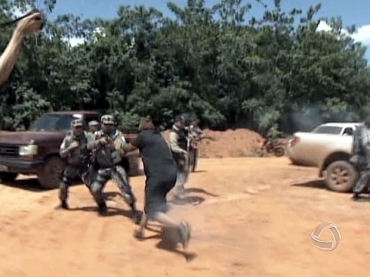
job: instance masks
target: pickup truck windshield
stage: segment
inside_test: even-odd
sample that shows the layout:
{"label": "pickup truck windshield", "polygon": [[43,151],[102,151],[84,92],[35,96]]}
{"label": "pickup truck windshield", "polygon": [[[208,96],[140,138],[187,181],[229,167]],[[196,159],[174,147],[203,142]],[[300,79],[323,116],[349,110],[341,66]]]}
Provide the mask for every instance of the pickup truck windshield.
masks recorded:
{"label": "pickup truck windshield", "polygon": [[344,127],[332,126],[317,126],[312,132],[312,133],[323,134],[333,134],[340,135],[343,128]]}
{"label": "pickup truck windshield", "polygon": [[29,131],[38,132],[60,132],[69,131],[71,128],[71,120],[79,118],[75,116],[70,114],[46,114],[41,117],[37,120],[30,126]]}

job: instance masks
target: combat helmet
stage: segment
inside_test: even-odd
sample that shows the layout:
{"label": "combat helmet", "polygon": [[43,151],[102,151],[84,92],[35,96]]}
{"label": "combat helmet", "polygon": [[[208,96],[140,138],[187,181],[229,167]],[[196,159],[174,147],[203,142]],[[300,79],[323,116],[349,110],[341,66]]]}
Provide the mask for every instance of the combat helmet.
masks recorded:
{"label": "combat helmet", "polygon": [[91,126],[98,126],[99,124],[99,122],[95,120],[91,121],[90,121],[88,125]]}
{"label": "combat helmet", "polygon": [[75,128],[76,127],[82,127],[83,125],[83,121],[80,119],[75,119],[71,121],[71,127]]}
{"label": "combat helmet", "polygon": [[107,125],[115,125],[115,120],[113,115],[103,115],[101,118],[101,123]]}

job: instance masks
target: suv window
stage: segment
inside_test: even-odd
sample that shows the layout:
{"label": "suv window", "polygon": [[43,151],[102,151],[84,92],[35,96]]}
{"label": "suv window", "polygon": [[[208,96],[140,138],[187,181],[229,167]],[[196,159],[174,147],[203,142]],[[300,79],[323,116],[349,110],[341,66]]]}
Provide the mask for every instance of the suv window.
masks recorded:
{"label": "suv window", "polygon": [[319,126],[312,131],[312,133],[323,134],[335,134],[340,135],[342,131],[343,128],[342,127],[334,126],[322,125],[320,126]]}
{"label": "suv window", "polygon": [[71,121],[75,119],[81,118],[82,117],[78,115],[64,114],[45,114],[38,119],[30,126],[29,131],[40,132],[60,132],[69,131],[71,128]]}
{"label": "suv window", "polygon": [[344,132],[343,130],[343,135],[352,136],[354,131],[352,127],[348,127],[346,128],[345,128]]}

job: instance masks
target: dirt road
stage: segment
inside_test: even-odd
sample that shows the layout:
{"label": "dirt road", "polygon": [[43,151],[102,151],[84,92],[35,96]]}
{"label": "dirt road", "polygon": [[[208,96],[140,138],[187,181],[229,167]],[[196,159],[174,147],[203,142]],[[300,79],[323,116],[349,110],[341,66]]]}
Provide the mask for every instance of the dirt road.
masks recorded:
{"label": "dirt road", "polygon": [[[127,276],[134,277],[155,276],[188,277],[263,276],[305,277],[320,276],[367,276],[370,253],[369,230],[370,222],[369,203],[354,203],[349,200],[350,195],[333,193],[321,188],[319,182],[309,182],[316,179],[316,169],[294,167],[284,158],[230,158],[201,160],[199,164],[200,172],[191,174],[189,198],[199,204],[175,205],[171,213],[188,220],[193,224],[193,238],[188,250],[194,254],[188,263],[181,252],[168,252],[156,246],[160,241],[155,232],[146,232],[147,236],[155,237],[142,242],[135,241],[132,237],[134,226],[122,210],[128,209],[115,193],[117,189],[111,184],[106,188],[112,198],[109,204],[116,213],[103,219],[88,207],[94,207],[94,203],[83,185],[71,188],[70,202],[72,211],[53,211],[57,201],[57,191],[40,192],[34,187],[25,185],[31,184],[31,180],[20,180],[17,185],[26,187],[21,188],[0,185],[0,276],[55,277],[106,277]],[[331,221],[338,225],[342,234],[341,245],[334,251],[320,251],[311,243],[310,235],[315,226],[324,221]],[[144,177],[135,177],[132,181],[142,209]]]}

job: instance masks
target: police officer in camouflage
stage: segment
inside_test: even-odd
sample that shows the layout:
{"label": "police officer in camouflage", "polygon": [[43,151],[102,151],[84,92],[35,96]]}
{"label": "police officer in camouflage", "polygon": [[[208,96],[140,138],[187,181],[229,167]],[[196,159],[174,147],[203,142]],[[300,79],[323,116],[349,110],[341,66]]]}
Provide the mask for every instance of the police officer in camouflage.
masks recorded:
{"label": "police officer in camouflage", "polygon": [[94,121],[91,121],[88,123],[89,127],[89,132],[94,135],[97,134],[100,128],[100,125],[98,121],[92,120]]}
{"label": "police officer in camouflage", "polygon": [[370,116],[368,116],[365,121],[363,125],[357,126],[353,136],[353,148],[352,150],[353,154],[350,160],[354,165],[359,173],[359,178],[356,183],[353,189],[353,195],[352,200],[357,201],[361,200],[360,194],[366,193],[369,187],[370,175]]}
{"label": "police officer in camouflage", "polygon": [[103,215],[107,213],[107,207],[104,199],[103,192],[104,187],[107,181],[111,179],[116,182],[123,196],[126,203],[131,207],[132,213],[132,218],[137,224],[140,221],[139,214],[136,208],[136,199],[134,195],[126,172],[121,165],[122,159],[125,154],[123,147],[126,143],[124,136],[120,131],[116,130],[114,117],[111,115],[103,115],[101,119],[102,129],[96,134],[95,139],[88,147],[91,150],[95,149],[95,156],[98,167],[97,174],[96,174],[91,186],[91,191],[98,205],[100,214]]}
{"label": "police officer in camouflage", "polygon": [[188,154],[188,132],[186,128],[187,118],[183,115],[176,117],[175,122],[169,135],[170,147],[172,154],[177,166],[177,179],[176,184],[174,188],[174,191],[177,197],[181,197],[185,191],[184,187],[188,180],[189,171]]}
{"label": "police officer in camouflage", "polygon": [[69,208],[67,201],[68,197],[68,193],[69,187],[73,180],[79,179],[83,179],[84,174],[87,172],[88,160],[90,157],[90,152],[87,148],[87,145],[93,141],[93,137],[89,134],[83,130],[83,121],[79,119],[76,119],[71,122],[72,131],[66,135],[60,147],[60,156],[64,159],[66,159],[67,165],[62,174],[62,179],[60,183],[59,192],[59,198],[61,202],[57,208],[65,209]]}

